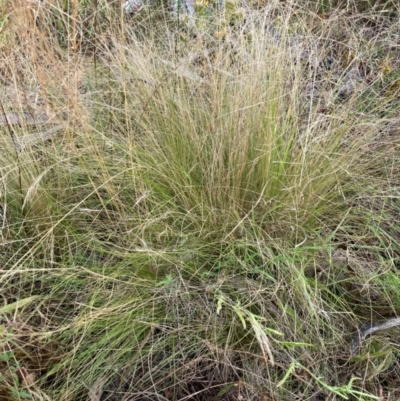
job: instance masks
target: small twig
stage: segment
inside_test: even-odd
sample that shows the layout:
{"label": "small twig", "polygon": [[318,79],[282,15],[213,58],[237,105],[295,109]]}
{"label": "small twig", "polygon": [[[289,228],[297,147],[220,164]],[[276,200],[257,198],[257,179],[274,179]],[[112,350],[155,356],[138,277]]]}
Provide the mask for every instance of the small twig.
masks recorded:
{"label": "small twig", "polygon": [[385,321],[381,323],[376,323],[370,322],[363,325],[358,329],[357,333],[354,337],[352,342],[352,346],[351,353],[355,355],[359,354],[362,342],[369,335],[374,333],[378,331],[385,330],[400,326],[400,318],[395,317]]}

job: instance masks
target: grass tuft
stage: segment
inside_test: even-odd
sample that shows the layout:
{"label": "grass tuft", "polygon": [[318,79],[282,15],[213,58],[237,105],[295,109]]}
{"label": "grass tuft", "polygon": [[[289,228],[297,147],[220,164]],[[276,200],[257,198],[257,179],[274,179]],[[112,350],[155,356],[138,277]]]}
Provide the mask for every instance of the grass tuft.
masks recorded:
{"label": "grass tuft", "polygon": [[[351,354],[351,344],[361,323],[381,321],[399,314],[399,152],[396,77],[397,50],[393,45],[398,27],[390,19],[373,9],[364,14],[337,9],[319,18],[311,11],[272,1],[265,13],[249,5],[239,12],[243,18],[224,20],[206,10],[191,27],[171,17],[162,6],[132,17],[125,17],[105,2],[94,6],[76,1],[68,7],[46,2],[35,10],[15,2],[2,48],[0,76],[3,93],[0,121],[1,225],[0,287],[3,303],[0,307],[0,398],[67,401],[138,400],[288,400],[320,397],[331,400],[397,399],[399,343],[395,328],[366,338],[358,355]],[[83,16],[90,11],[94,22],[89,28]],[[361,17],[374,14],[373,28]]]}

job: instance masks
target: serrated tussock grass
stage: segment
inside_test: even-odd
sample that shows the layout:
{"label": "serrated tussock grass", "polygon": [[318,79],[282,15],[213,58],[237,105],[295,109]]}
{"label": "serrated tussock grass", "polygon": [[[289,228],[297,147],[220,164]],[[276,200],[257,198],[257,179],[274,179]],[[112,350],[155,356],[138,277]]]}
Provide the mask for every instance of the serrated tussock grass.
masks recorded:
{"label": "serrated tussock grass", "polygon": [[[41,143],[18,152],[11,137],[29,135],[33,129],[23,125],[2,127],[1,175],[3,253],[0,283],[5,306],[1,307],[1,348],[8,353],[0,362],[3,374],[0,389],[10,400],[28,396],[37,400],[224,400],[306,399],[320,392],[325,399],[377,399],[382,380],[391,381],[397,368],[398,339],[379,336],[367,340],[359,356],[350,355],[351,339],[360,323],[395,315],[399,311],[398,274],[400,247],[398,229],[399,201],[398,138],[385,134],[384,128],[392,117],[379,101],[364,107],[362,90],[343,100],[334,87],[328,113],[318,96],[306,88],[320,77],[316,67],[293,44],[293,32],[279,19],[279,35],[265,35],[266,17],[249,21],[251,31],[220,41],[199,30],[196,37],[176,35],[167,24],[156,27],[164,35],[143,39],[133,27],[113,27],[103,36],[99,35],[96,52],[90,60],[69,47],[29,47],[15,57],[25,58],[23,71],[9,70],[15,86],[40,84],[43,104],[63,122],[62,134],[49,143]],[[315,38],[305,42],[309,52],[329,53]],[[57,54],[57,70],[38,62],[37,55],[49,61]],[[26,105],[19,99],[6,104],[25,112]],[[320,31],[328,34],[335,26],[326,24]],[[40,28],[28,24],[31,33]],[[362,381],[353,375],[362,371]]]}

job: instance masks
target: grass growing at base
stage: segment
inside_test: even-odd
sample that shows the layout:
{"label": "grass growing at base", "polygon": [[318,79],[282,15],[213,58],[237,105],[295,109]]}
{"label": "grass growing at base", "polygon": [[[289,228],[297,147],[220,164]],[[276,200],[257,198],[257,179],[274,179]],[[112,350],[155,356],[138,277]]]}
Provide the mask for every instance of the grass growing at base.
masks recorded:
{"label": "grass growing at base", "polygon": [[[306,87],[319,79],[311,59],[303,61],[301,46],[320,55],[329,52],[314,37],[298,47],[292,45],[293,33],[283,22],[295,17],[290,9],[278,8],[280,37],[264,34],[268,17],[251,16],[247,33],[221,42],[200,31],[183,46],[173,31],[161,23],[154,30],[164,34],[144,39],[133,28],[112,26],[99,40],[95,63],[69,48],[42,46],[15,53],[16,65],[9,73],[16,85],[36,89],[43,103],[63,124],[62,134],[52,141],[17,152],[10,137],[27,135],[35,129],[25,125],[1,127],[2,227],[1,288],[5,306],[0,307],[0,348],[8,356],[0,361],[0,392],[8,399],[63,400],[203,400],[264,399],[291,400],[296,395],[303,400],[319,392],[327,399],[377,399],[384,379],[389,384],[397,368],[398,339],[379,336],[367,340],[360,356],[350,355],[350,343],[359,322],[394,315],[399,309],[397,268],[400,249],[398,230],[399,196],[398,139],[384,131],[392,117],[379,101],[369,105],[364,114],[360,108],[366,98],[362,91],[342,100],[333,87],[329,105]],[[22,97],[6,104],[5,112],[25,111],[29,106]],[[319,28],[321,37],[335,34],[336,18]],[[31,23],[26,37],[38,27]],[[384,104],[397,101],[394,93]],[[38,62],[37,53],[49,63]],[[362,381],[353,375],[363,371]]]}

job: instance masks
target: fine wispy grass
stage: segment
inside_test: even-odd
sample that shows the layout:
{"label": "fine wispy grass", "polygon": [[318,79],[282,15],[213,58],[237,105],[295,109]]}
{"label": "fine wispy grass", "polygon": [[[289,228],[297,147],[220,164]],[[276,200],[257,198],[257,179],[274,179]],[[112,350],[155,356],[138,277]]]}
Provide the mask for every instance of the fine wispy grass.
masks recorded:
{"label": "fine wispy grass", "polygon": [[[345,15],[340,9],[327,16],[272,2],[264,11],[232,8],[228,20],[205,13],[193,28],[158,8],[127,19],[105,2],[90,12],[90,5],[71,2],[69,10],[46,2],[30,10],[17,2],[12,4],[1,44],[2,123],[0,141],[1,202],[0,311],[0,399],[5,400],[99,401],[108,400],[341,400],[398,399],[399,343],[397,328],[366,338],[357,354],[351,353],[351,344],[360,324],[393,318],[400,310],[400,237],[399,233],[400,195],[398,95],[399,83],[396,48],[397,24],[371,9],[365,22],[360,14]],[[348,77],[357,69],[361,73],[352,80]]]}

